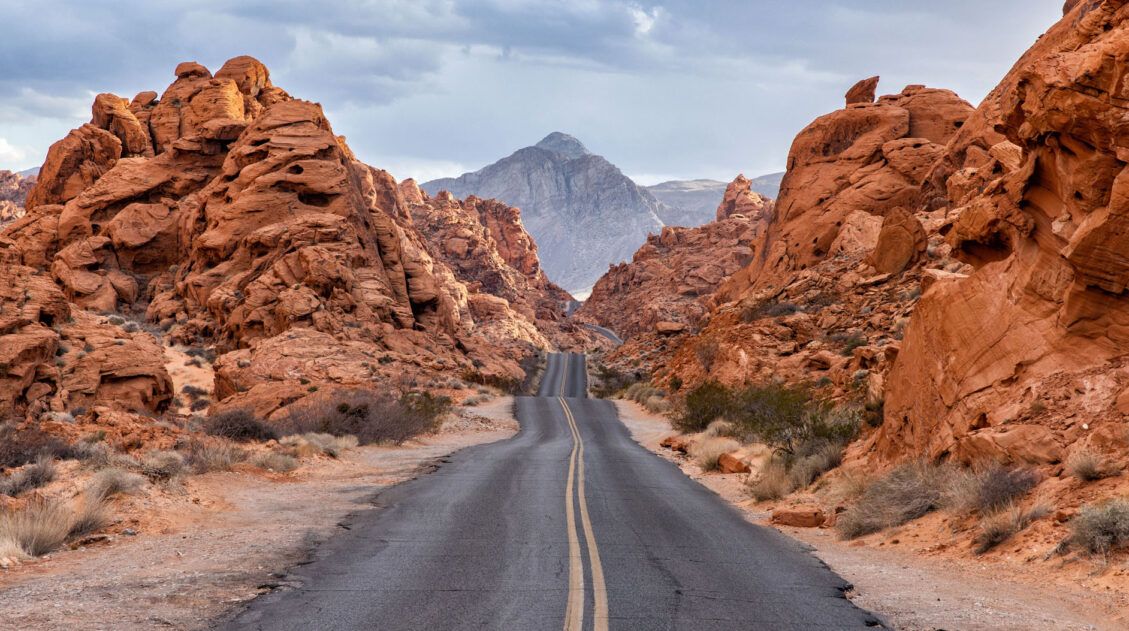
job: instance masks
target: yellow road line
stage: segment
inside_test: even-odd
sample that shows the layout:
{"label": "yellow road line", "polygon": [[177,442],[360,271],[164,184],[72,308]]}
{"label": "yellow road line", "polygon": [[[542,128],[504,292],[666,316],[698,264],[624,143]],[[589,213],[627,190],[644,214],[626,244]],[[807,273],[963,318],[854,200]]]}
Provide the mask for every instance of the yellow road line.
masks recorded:
{"label": "yellow road line", "polygon": [[583,627],[584,599],[584,575],[580,547],[576,531],[576,524],[573,500],[573,493],[578,451],[578,445],[574,442],[571,454],[566,487],[566,520],[568,533],[569,555],[569,588],[564,626],[564,631],[581,631]]}
{"label": "yellow road line", "polygon": [[[594,532],[587,507],[584,480],[584,444],[574,417],[563,396],[560,401],[573,436],[573,460],[570,460],[570,468],[568,490],[568,511],[566,515],[570,525],[570,553],[572,542],[575,538],[575,519],[571,516],[572,508],[572,481],[574,464],[578,470],[578,480],[577,491],[579,502],[581,521],[590,561],[593,587],[593,599],[594,603],[593,620],[595,631],[608,631],[608,612],[607,593],[602,565]],[[565,629],[571,629],[568,617],[566,619]],[[570,608],[572,603],[572,593],[570,588]],[[583,577],[580,581],[583,591]]]}
{"label": "yellow road line", "polygon": [[561,375],[560,384],[558,392],[558,397],[564,397],[570,355],[564,353],[564,364],[561,370]]}

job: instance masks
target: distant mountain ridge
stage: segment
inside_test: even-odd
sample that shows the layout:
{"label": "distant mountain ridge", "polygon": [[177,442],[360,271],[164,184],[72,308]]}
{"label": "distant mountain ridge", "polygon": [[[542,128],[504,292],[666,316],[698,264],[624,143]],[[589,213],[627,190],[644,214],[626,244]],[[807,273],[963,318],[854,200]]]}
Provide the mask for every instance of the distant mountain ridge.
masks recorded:
{"label": "distant mountain ridge", "polygon": [[662,205],[650,192],[636,184],[605,158],[591,153],[577,138],[555,131],[533,146],[520,149],[507,157],[472,173],[426,182],[420,186],[431,195],[445,189],[460,198],[470,195],[498,199],[521,209],[524,223],[538,244],[543,266],[551,279],[575,295],[584,295],[611,264],[628,260],[649,234],[659,232],[664,225],[659,215]]}

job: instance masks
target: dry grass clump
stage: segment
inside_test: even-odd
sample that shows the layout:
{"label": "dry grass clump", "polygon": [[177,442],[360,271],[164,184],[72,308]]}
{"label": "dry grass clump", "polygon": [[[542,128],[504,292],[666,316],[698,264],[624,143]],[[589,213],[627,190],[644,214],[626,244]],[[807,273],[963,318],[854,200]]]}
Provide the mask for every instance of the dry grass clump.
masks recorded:
{"label": "dry grass clump", "polygon": [[1107,556],[1113,551],[1129,546],[1129,499],[1114,499],[1101,504],[1084,506],[1070,522],[1071,534],[1066,543],[1091,554]]}
{"label": "dry grass clump", "polygon": [[1072,476],[1083,482],[1094,482],[1117,474],[1102,457],[1089,450],[1081,450],[1071,455],[1066,462],[1066,468]]}
{"label": "dry grass clump", "polygon": [[959,470],[949,467],[946,475],[944,493],[944,505],[948,508],[965,513],[978,512],[985,516],[1013,505],[1039,483],[1039,476],[1035,471],[1023,468],[1009,467],[995,463],[988,467],[977,471],[969,470]]}
{"label": "dry grass clump", "polygon": [[787,495],[793,491],[792,479],[789,475],[785,464],[774,458],[766,467],[758,478],[754,479],[750,478],[747,487],[749,494],[758,501],[777,500]]}
{"label": "dry grass clump", "polygon": [[86,467],[96,471],[108,468],[135,469],[140,465],[135,458],[117,451],[111,446],[103,442],[95,442],[93,443],[80,443],[76,448],[76,456]]}
{"label": "dry grass clump", "polygon": [[1040,504],[1026,510],[1017,504],[1013,504],[982,519],[980,525],[980,529],[973,542],[976,554],[983,554],[1003,543],[1026,528],[1032,523],[1046,516],[1050,511],[1049,507]]}
{"label": "dry grass clump", "polygon": [[703,432],[705,436],[714,437],[733,437],[736,430],[734,424],[728,421],[719,419],[709,424]]}
{"label": "dry grass clump", "polygon": [[78,506],[72,508],[70,525],[67,531],[66,539],[80,538],[107,527],[113,520],[108,504],[105,498],[84,494],[78,500]]}
{"label": "dry grass clump", "polygon": [[204,430],[207,434],[240,442],[265,441],[278,438],[279,434],[276,428],[258,419],[250,410],[242,409],[236,409],[214,415],[207,418],[204,424]]}
{"label": "dry grass clump", "polygon": [[789,469],[789,474],[793,488],[798,489],[806,488],[825,473],[841,465],[844,447],[840,444],[827,442],[809,444],[803,454],[799,454],[794,459]]}
{"label": "dry grass clump", "polygon": [[245,450],[225,442],[212,442],[208,443],[195,441],[188,445],[186,462],[193,472],[199,474],[221,471],[230,471],[237,464],[246,460],[248,456]]}
{"label": "dry grass clump", "polygon": [[335,436],[331,434],[323,433],[309,432],[304,434],[287,436],[280,440],[280,444],[291,449],[293,455],[299,458],[307,458],[320,455],[336,458],[347,449],[355,448],[360,443],[355,436]]}
{"label": "dry grass clump", "polygon": [[56,468],[54,460],[49,456],[41,454],[35,462],[10,475],[4,479],[0,479],[0,494],[14,497],[30,490],[42,487],[54,480],[56,476]]}
{"label": "dry grass clump", "polygon": [[139,463],[141,473],[154,482],[168,482],[178,478],[185,474],[189,468],[187,462],[182,454],[174,451],[152,451],[145,455]]}
{"label": "dry grass clump", "polygon": [[84,492],[87,496],[105,499],[109,499],[120,494],[132,494],[140,490],[145,481],[143,477],[125,470],[117,468],[107,468],[99,471],[91,478]]}
{"label": "dry grass clump", "polygon": [[100,497],[84,493],[74,503],[38,498],[18,510],[0,511],[0,557],[13,557],[20,558],[40,556],[57,550],[68,541],[90,534],[107,526],[113,521],[106,500]]}
{"label": "dry grass clump", "polygon": [[839,535],[846,539],[853,539],[916,519],[940,507],[944,498],[944,491],[948,476],[948,469],[922,461],[918,461],[899,466],[869,484],[855,503],[841,515],[836,525]]}
{"label": "dry grass clump", "polygon": [[62,502],[38,499],[30,503],[20,510],[0,512],[0,548],[17,548],[27,556],[39,556],[52,552],[64,544],[70,532],[73,514],[71,508]]}
{"label": "dry grass clump", "polygon": [[489,401],[492,398],[488,395],[482,394],[477,394],[467,398],[462,403],[462,405],[468,407],[474,407]]}
{"label": "dry grass clump", "polygon": [[294,470],[300,465],[296,458],[285,454],[274,452],[270,452],[255,457],[252,461],[253,465],[259,468],[279,473],[287,473]]}
{"label": "dry grass clump", "polygon": [[696,464],[700,466],[704,472],[715,471],[719,469],[719,460],[722,455],[740,449],[740,443],[733,439],[721,437],[711,437],[707,436],[689,445],[689,454]]}
{"label": "dry grass clump", "polygon": [[671,403],[667,400],[664,392],[647,382],[637,382],[627,387],[623,394],[624,397],[641,405],[650,412],[654,414],[664,414],[668,412],[672,409]]}

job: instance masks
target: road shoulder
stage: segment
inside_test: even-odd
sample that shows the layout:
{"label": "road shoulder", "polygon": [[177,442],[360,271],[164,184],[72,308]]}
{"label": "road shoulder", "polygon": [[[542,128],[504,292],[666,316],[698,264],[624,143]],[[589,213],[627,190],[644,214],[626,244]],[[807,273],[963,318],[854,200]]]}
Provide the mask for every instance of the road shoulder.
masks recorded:
{"label": "road shoulder", "polygon": [[[1124,628],[1124,622],[1111,622],[1120,605],[1114,597],[1064,585],[1049,585],[1019,568],[997,564],[957,564],[947,559],[926,558],[892,549],[863,548],[838,540],[829,529],[776,528],[811,547],[815,555],[855,587],[849,597],[860,607],[878,614],[902,630],[960,629],[965,630],[1026,630],[1036,628],[1071,630]],[[619,416],[639,445],[678,465],[687,476],[707,487],[739,510],[750,522],[769,527],[768,514],[745,495],[742,475],[703,474],[697,466],[659,446],[659,442],[673,431],[667,418],[650,413],[632,401],[616,400]]]}
{"label": "road shoulder", "polygon": [[286,569],[306,559],[312,547],[332,536],[348,515],[371,508],[375,493],[418,476],[438,461],[460,449],[510,438],[517,430],[510,397],[502,397],[461,413],[439,432],[401,447],[361,447],[345,452],[341,458],[309,464],[290,476],[267,476],[230,472],[188,477],[181,491],[143,500],[147,527],[141,527],[137,535],[51,555],[12,571],[0,572],[0,629],[76,630],[81,629],[199,629],[278,584]]}

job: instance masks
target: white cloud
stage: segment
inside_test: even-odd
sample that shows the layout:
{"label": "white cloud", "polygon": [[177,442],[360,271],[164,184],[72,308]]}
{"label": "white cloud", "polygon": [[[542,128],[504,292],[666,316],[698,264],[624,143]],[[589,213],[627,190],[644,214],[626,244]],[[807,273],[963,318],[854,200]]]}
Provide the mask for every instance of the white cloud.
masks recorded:
{"label": "white cloud", "polygon": [[637,5],[632,5],[629,8],[635,27],[635,32],[636,36],[644,36],[651,32],[662,11],[661,7],[655,7],[649,12]]}
{"label": "white cloud", "polygon": [[12,145],[7,139],[0,137],[0,164],[7,165],[21,165],[25,159],[27,154],[26,150],[20,148]]}

